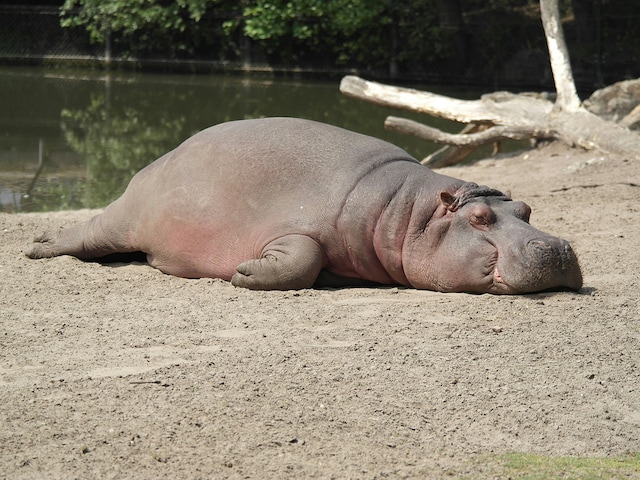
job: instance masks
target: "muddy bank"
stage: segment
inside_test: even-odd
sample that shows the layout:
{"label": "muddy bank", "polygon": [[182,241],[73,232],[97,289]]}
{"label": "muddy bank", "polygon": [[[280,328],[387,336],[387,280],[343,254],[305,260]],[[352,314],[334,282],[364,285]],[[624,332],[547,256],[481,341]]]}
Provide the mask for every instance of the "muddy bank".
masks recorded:
{"label": "muddy bank", "polygon": [[250,292],[216,280],[187,280],[167,276],[143,264],[104,265],[63,257],[38,261],[26,260],[21,251],[35,233],[88,219],[95,212],[81,211],[40,214],[0,215],[1,322],[0,408],[0,478],[148,477],[313,478],[436,477],[445,474],[483,476],[477,464],[469,466],[466,460],[477,455],[517,451],[556,455],[615,455],[640,449],[640,312],[638,299],[640,262],[640,165],[632,162],[552,145],[543,149],[446,170],[447,174],[506,190],[533,206],[532,225],[570,240],[581,260],[586,284],[579,293],[561,292],[508,297],[437,293],[395,288]]}

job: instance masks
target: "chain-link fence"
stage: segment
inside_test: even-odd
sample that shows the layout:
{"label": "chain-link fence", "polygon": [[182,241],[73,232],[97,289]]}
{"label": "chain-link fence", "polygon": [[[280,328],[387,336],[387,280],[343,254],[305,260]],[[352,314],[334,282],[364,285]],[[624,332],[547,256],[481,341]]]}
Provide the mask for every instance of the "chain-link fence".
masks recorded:
{"label": "chain-link fence", "polygon": [[[375,51],[366,48],[349,63],[338,63],[333,56],[334,45],[324,45],[324,56],[295,43],[285,43],[286,47],[269,54],[262,50],[259,43],[251,41],[237,27],[232,35],[222,32],[221,24],[234,16],[221,17],[219,12],[206,14],[198,24],[197,30],[184,32],[182,40],[190,45],[189,51],[177,52],[170,48],[135,51],[135,40],[126,45],[123,39],[115,36],[106,44],[91,44],[84,27],[64,28],[60,26],[60,9],[54,6],[22,6],[0,5],[0,62],[18,64],[66,63],[129,64],[157,69],[215,72],[246,71],[288,72],[339,75],[356,70],[371,77],[399,77],[403,79],[433,82],[488,84],[551,88],[553,85],[543,31],[535,9],[525,15],[520,10],[499,15],[492,11],[481,11],[466,15],[463,27],[451,40],[443,32],[436,43],[425,33],[430,27],[418,19],[385,26],[377,25],[379,41]],[[602,8],[595,13],[565,19],[565,30],[577,84],[586,90],[623,79],[640,77],[640,34],[637,28],[640,16],[635,0],[595,1]],[[394,39],[384,44],[386,35]]]}
{"label": "chain-link fence", "polygon": [[0,6],[0,58],[27,62],[49,58],[70,59],[96,59],[104,56],[104,48],[100,46],[90,45],[86,34],[83,30],[65,29],[60,26],[59,8],[50,6]]}
{"label": "chain-link fence", "polygon": [[[246,37],[238,34],[227,38],[224,47],[219,41],[214,45],[205,46],[206,53],[199,52],[186,58],[179,58],[167,52],[157,51],[134,52],[119,44],[117,37],[102,44],[92,44],[84,28],[63,28],[60,24],[60,8],[53,6],[34,6],[0,5],[0,62],[15,64],[45,64],[49,63],[84,64],[127,63],[146,66],[164,66],[172,70],[187,69],[193,70],[198,68],[211,70],[246,69],[250,64],[253,69],[266,69],[266,64],[257,50]],[[209,19],[221,24],[221,18]]]}

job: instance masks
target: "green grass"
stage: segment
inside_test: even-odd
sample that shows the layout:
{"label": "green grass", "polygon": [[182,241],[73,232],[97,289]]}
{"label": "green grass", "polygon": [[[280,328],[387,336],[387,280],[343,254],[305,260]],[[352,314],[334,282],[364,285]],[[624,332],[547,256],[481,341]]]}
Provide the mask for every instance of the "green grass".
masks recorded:
{"label": "green grass", "polygon": [[[631,479],[640,479],[640,452],[616,457],[556,457],[517,453],[511,453],[494,456],[478,456],[470,460],[471,465],[466,465],[464,478],[490,478],[528,480],[569,479],[574,480]],[[478,470],[483,472],[479,475],[471,473]],[[451,477],[456,477],[456,473],[451,472]]]}

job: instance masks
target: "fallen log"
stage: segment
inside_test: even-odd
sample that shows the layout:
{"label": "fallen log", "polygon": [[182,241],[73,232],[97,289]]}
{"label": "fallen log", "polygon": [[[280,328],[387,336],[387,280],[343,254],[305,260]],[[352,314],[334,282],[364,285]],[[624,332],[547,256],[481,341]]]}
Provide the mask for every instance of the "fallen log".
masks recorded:
{"label": "fallen log", "polygon": [[525,128],[517,128],[506,126],[501,126],[489,127],[481,131],[470,133],[453,134],[447,133],[412,120],[393,116],[389,116],[385,121],[384,125],[386,129],[403,133],[409,134],[438,143],[442,143],[459,147],[478,147],[489,143],[493,143],[505,140],[525,140],[530,138],[530,130]]}
{"label": "fallen log", "polygon": [[[460,138],[467,135],[453,135],[440,132],[436,134],[431,127],[417,129],[413,123],[404,122],[402,127],[422,132],[423,138],[453,145],[469,145],[481,138],[487,143],[506,138],[556,139],[570,146],[577,146],[587,149],[597,149],[605,153],[621,155],[637,159],[640,155],[640,135],[612,122],[600,118],[581,107],[569,110],[553,108],[555,104],[543,97],[502,92],[485,95],[479,100],[462,100],[407,88],[385,85],[348,75],[341,81],[340,90],[342,94],[384,106],[410,110],[464,123],[489,124],[493,126],[468,140]],[[400,122],[393,120],[388,124],[395,129]]]}
{"label": "fallen log", "polygon": [[[422,163],[433,168],[439,168],[457,164],[478,148],[474,145],[465,145],[459,146],[445,145],[422,160]],[[459,135],[481,132],[491,127],[489,124],[478,124],[472,123],[467,125],[460,131]],[[400,125],[393,125],[385,123],[385,127],[390,130],[395,130],[401,133],[415,134],[410,132],[405,132]],[[501,144],[497,141],[494,145],[493,154],[498,153]],[[389,117],[389,119],[397,117]]]}

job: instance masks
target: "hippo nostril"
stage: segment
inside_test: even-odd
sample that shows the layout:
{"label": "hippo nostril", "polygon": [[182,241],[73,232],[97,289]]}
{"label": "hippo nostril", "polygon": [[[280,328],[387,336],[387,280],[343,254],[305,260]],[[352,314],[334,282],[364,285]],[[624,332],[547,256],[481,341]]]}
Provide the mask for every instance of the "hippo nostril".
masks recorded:
{"label": "hippo nostril", "polygon": [[536,239],[535,240],[531,240],[528,242],[528,246],[529,246],[536,249],[543,250],[548,250],[552,248],[552,246],[548,243],[542,240]]}
{"label": "hippo nostril", "polygon": [[560,256],[562,260],[564,269],[570,268],[574,268],[577,264],[577,259],[575,254],[573,250],[568,242],[562,239],[562,242],[560,252]]}

